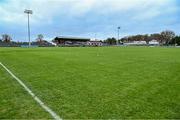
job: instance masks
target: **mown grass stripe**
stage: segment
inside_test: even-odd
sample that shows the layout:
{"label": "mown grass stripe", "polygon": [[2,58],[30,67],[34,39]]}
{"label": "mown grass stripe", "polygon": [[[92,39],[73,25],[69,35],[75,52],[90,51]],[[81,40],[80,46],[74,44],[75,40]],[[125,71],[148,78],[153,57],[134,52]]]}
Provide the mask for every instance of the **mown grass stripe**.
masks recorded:
{"label": "mown grass stripe", "polygon": [[0,64],[13,78],[25,89],[28,93],[29,94],[33,97],[34,100],[46,111],[56,120],[62,120],[53,110],[46,105],[45,104],[44,102],[43,102],[33,93],[31,89],[30,89],[17,77],[3,64],[0,62]]}

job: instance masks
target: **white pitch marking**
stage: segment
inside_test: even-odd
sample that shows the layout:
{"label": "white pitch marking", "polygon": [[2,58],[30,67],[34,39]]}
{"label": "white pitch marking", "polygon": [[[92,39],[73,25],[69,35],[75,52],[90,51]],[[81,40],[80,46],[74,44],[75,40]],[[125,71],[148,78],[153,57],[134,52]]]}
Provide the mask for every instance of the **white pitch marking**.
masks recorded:
{"label": "white pitch marking", "polygon": [[30,90],[21,80],[17,77],[4,65],[0,62],[0,64],[13,78],[27,91],[39,105],[47,112],[56,120],[62,120],[57,114],[46,105]]}

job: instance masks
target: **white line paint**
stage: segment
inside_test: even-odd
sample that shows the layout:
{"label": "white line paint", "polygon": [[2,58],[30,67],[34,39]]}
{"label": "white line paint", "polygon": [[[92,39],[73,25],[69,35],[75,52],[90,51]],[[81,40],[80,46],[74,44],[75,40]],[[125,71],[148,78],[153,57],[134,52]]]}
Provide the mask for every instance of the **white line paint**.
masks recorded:
{"label": "white line paint", "polygon": [[30,90],[23,82],[10,71],[5,65],[0,62],[0,64],[13,78],[27,91],[39,105],[47,112],[56,120],[62,120],[57,114],[46,105]]}

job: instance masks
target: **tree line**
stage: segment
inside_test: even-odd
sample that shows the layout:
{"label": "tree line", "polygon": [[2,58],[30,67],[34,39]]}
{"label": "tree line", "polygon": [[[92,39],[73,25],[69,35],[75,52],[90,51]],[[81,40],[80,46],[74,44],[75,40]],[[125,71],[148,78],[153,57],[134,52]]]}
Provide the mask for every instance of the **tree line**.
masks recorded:
{"label": "tree line", "polygon": [[[174,32],[170,30],[167,30],[163,31],[161,33],[147,34],[141,35],[141,34],[129,36],[124,37],[119,40],[118,41],[119,44],[128,43],[126,42],[141,41],[146,41],[146,42],[148,45],[150,41],[155,40],[159,42],[161,46],[162,45],[180,45],[180,36],[176,36],[175,32]],[[108,38],[105,40],[104,41],[106,44],[115,45],[117,44],[117,39],[113,37],[114,38]]]}
{"label": "tree line", "polygon": [[[108,38],[105,40],[103,42],[108,45],[112,45],[121,44],[129,42],[138,41],[146,41],[146,42],[148,45],[150,41],[155,40],[159,42],[161,46],[162,45],[180,45],[180,36],[176,35],[175,32],[174,32],[170,30],[165,30],[160,33],[148,34],[140,35],[142,34],[127,36],[122,38],[118,40],[114,37],[110,38]],[[11,36],[7,34],[3,34],[1,39],[0,40],[0,41],[5,42],[7,43],[12,41],[12,37]],[[36,40],[37,42],[42,43],[47,41],[43,40],[44,36],[42,34],[38,34]]]}

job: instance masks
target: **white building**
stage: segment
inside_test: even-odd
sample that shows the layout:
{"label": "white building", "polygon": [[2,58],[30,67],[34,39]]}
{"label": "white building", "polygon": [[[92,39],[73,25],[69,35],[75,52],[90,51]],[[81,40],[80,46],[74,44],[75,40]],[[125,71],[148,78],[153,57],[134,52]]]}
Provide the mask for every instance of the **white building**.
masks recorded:
{"label": "white building", "polygon": [[134,42],[124,43],[124,45],[147,45],[146,41],[132,41]]}
{"label": "white building", "polygon": [[149,43],[149,45],[154,46],[158,46],[160,43],[156,40],[151,40]]}
{"label": "white building", "polygon": [[87,44],[89,46],[103,46],[103,45],[102,41],[88,41]]}

